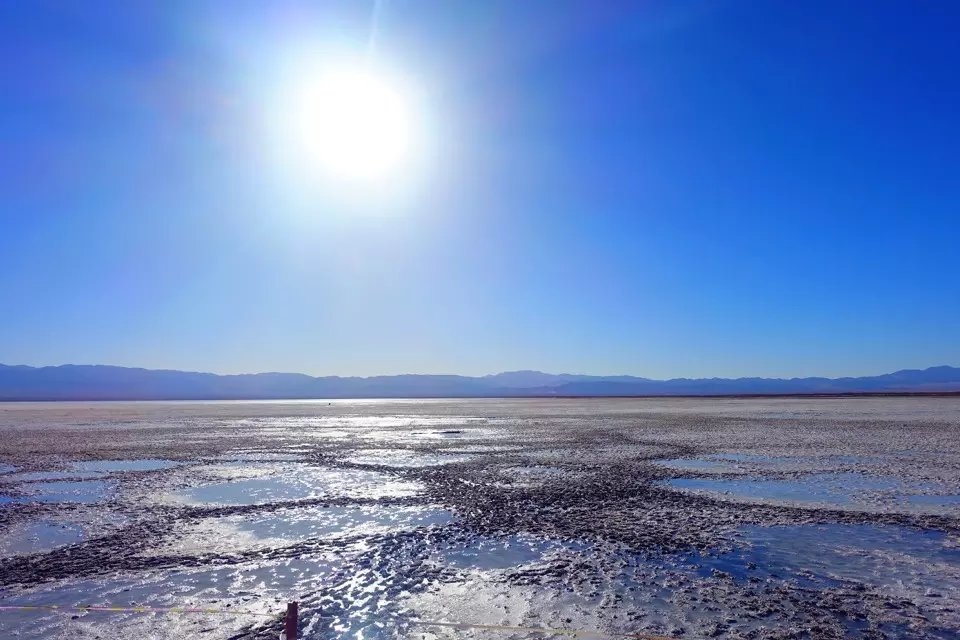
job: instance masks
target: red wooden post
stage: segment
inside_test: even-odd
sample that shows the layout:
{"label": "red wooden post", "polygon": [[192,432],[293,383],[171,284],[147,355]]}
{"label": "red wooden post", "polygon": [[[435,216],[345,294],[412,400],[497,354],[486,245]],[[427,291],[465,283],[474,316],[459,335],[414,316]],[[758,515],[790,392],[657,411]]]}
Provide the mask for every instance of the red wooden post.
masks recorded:
{"label": "red wooden post", "polygon": [[287,604],[287,607],[285,619],[285,636],[286,640],[296,640],[298,631],[298,602],[294,601]]}

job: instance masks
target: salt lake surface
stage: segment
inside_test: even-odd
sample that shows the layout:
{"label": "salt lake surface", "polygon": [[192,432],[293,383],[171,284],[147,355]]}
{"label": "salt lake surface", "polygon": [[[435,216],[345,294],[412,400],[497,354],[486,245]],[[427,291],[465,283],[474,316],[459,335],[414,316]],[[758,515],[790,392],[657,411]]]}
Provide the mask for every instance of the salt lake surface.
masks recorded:
{"label": "salt lake surface", "polygon": [[[442,622],[697,638],[864,637],[954,638],[960,636],[960,400],[952,398],[849,398],[835,399],[386,400],[382,401],[0,404],[0,606],[60,606],[59,610],[0,609],[2,637],[278,638],[285,602],[300,601],[303,638],[492,638],[489,631],[430,626]],[[178,615],[70,610],[77,606],[215,608],[222,612]],[[545,637],[514,631],[498,637]]]}

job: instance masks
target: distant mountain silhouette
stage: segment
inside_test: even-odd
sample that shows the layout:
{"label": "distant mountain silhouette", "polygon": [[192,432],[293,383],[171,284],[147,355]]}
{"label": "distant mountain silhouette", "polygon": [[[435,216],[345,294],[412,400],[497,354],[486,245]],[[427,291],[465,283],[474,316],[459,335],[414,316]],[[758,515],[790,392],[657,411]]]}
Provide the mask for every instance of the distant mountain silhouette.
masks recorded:
{"label": "distant mountain silhouette", "polygon": [[632,396],[807,394],[910,392],[960,392],[960,368],[945,366],[933,367],[923,370],[903,370],[879,376],[835,378],[724,378],[655,380],[630,376],[595,376],[519,371],[476,377],[449,375],[406,375],[363,377],[318,377],[289,373],[269,373],[230,375],[96,365],[67,365],[52,367],[9,366],[0,364],[0,400],[103,400],[218,399],[390,398],[411,397]]}

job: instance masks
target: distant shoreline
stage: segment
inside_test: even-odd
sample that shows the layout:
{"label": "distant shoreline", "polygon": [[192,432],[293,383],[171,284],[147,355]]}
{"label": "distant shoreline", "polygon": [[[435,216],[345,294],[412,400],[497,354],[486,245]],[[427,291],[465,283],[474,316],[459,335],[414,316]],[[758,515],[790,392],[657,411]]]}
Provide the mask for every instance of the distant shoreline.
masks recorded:
{"label": "distant shoreline", "polygon": [[94,402],[297,402],[367,401],[372,400],[596,400],[657,399],[823,399],[915,397],[960,397],[960,391],[904,391],[898,392],[787,393],[723,394],[664,394],[634,395],[518,395],[400,396],[334,397],[77,397],[73,398],[45,397],[0,398],[0,404],[12,404],[38,402],[51,403]]}

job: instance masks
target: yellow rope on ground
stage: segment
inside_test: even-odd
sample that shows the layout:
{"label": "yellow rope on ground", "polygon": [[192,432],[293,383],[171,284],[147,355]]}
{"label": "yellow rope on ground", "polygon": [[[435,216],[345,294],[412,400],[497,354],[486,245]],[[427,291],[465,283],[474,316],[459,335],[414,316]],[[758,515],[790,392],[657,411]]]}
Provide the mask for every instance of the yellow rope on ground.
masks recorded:
{"label": "yellow rope on ground", "polygon": [[0,605],[0,610],[50,610],[102,612],[149,613],[178,613],[182,614],[195,613],[247,616],[257,616],[275,618],[278,614],[272,614],[245,610],[220,608],[170,607],[121,607],[86,605]]}
{"label": "yellow rope on ground", "polygon": [[640,633],[634,633],[612,634],[582,630],[561,629],[542,627],[528,627],[445,622],[415,619],[407,622],[412,625],[427,626],[435,626],[465,629],[473,629],[504,632],[517,632],[550,635],[563,635],[573,637],[619,639],[650,640],[677,640],[670,637]]}
{"label": "yellow rope on ground", "polygon": [[[545,635],[559,635],[576,638],[630,639],[637,640],[676,640],[670,637],[641,633],[629,633],[613,634],[583,630],[482,624],[414,619],[405,622],[410,625],[482,630],[497,632],[512,632]],[[274,618],[282,617],[282,614],[273,614],[236,609],[187,607],[126,607],[83,605],[0,605],[0,610],[15,610],[34,611],[38,610],[59,611],[109,612],[130,613],[192,614],[196,613],[222,615],[251,616]],[[328,616],[318,616],[322,619],[338,619]]]}

